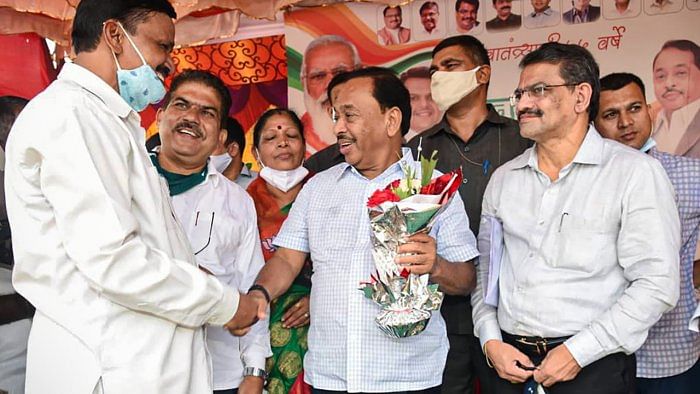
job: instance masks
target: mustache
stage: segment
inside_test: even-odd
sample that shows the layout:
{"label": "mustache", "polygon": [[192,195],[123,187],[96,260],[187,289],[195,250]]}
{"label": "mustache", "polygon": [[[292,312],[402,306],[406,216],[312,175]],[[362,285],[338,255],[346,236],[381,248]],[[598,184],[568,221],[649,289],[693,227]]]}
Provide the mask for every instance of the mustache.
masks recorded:
{"label": "mustache", "polygon": [[184,129],[188,129],[195,133],[198,137],[202,137],[202,134],[200,126],[196,123],[188,120],[182,120],[175,125],[174,130],[177,131]]}
{"label": "mustache", "polygon": [[517,115],[518,121],[524,115],[531,115],[539,117],[543,116],[543,111],[539,109],[531,108],[527,108],[522,110],[518,111]]}
{"label": "mustache", "polygon": [[674,93],[684,94],[684,92],[678,89],[671,87],[670,88],[666,88],[663,94],[664,97],[666,94],[676,92]]}
{"label": "mustache", "polygon": [[338,143],[340,143],[343,141],[354,142],[355,140],[354,138],[347,133],[345,132],[340,132],[342,133],[338,133],[336,136]]}

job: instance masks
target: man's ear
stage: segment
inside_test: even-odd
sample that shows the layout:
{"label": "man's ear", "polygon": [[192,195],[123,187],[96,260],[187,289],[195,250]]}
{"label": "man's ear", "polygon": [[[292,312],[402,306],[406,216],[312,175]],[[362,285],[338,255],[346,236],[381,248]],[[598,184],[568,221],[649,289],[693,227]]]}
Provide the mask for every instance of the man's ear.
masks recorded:
{"label": "man's ear", "polygon": [[117,22],[118,21],[112,20],[108,20],[103,24],[102,39],[114,53],[117,56],[121,55],[123,51],[124,40],[125,40],[124,32]]}
{"label": "man's ear", "polygon": [[394,137],[397,133],[401,135],[401,129],[402,115],[401,111],[398,107],[394,107],[387,110],[385,114],[386,130],[388,137],[390,138]]}
{"label": "man's ear", "polygon": [[242,152],[241,152],[239,144],[237,142],[233,142],[227,147],[227,151],[230,157],[235,158],[241,156],[242,156]]}
{"label": "man's ear", "polygon": [[477,80],[481,85],[485,85],[490,82],[491,70],[491,66],[485,64],[480,67],[476,74]]}
{"label": "man's ear", "polygon": [[220,132],[218,136],[218,144],[223,147],[225,143],[227,137],[227,133],[228,133],[226,129],[220,129]]}
{"label": "man's ear", "polygon": [[[577,113],[583,113],[587,112],[589,107],[591,103],[592,89],[591,85],[588,83],[580,83],[575,89],[575,95],[576,103],[574,108]],[[588,120],[593,121],[593,118]]]}

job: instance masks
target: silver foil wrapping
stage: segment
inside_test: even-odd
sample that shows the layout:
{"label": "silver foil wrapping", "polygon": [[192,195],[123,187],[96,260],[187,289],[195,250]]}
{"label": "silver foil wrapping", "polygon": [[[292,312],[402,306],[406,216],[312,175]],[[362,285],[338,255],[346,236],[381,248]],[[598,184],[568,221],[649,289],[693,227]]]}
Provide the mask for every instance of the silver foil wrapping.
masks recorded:
{"label": "silver foil wrapping", "polygon": [[392,337],[399,338],[417,335],[425,329],[433,311],[439,310],[444,296],[438,289],[438,284],[429,284],[427,275],[410,274],[394,262],[399,245],[403,244],[410,235],[429,230],[438,214],[448,204],[444,204],[440,209],[434,207],[425,211],[402,212],[398,206],[394,205],[385,210],[370,210],[372,253],[377,271],[368,282],[360,284],[365,296],[378,304],[382,308],[375,321],[382,331]]}

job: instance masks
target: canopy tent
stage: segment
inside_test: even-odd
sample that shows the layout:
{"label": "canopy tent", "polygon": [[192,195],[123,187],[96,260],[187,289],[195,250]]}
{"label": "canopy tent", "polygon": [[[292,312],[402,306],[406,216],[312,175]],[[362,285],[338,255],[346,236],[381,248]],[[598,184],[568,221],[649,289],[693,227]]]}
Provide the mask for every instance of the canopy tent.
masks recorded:
{"label": "canopy tent", "polygon": [[[249,20],[244,26],[260,26],[265,24],[250,22],[250,20],[260,20],[275,21],[278,11],[294,6],[319,6],[334,3],[344,2],[344,0],[171,0],[178,16],[176,23],[176,42],[177,46],[195,45],[209,40],[226,38],[241,39],[235,36],[243,17]],[[71,23],[79,0],[0,0],[0,35],[33,32],[50,39],[62,46],[69,48]],[[408,3],[412,0],[373,0],[369,2],[393,5]]]}

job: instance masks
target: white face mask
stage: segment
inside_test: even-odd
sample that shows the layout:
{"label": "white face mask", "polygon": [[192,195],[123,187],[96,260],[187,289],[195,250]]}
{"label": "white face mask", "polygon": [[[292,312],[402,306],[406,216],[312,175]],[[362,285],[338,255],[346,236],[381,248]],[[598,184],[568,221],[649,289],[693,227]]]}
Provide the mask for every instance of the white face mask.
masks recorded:
{"label": "white face mask", "polygon": [[266,181],[266,182],[285,193],[303,181],[303,180],[309,172],[303,165],[291,170],[278,170],[265,166],[260,158],[259,151],[258,153],[258,159],[262,168],[258,175]]}
{"label": "white face mask", "polygon": [[230,164],[232,160],[231,156],[226,152],[222,153],[224,154],[210,156],[210,160],[216,169],[219,173],[223,173]]}
{"label": "white face mask", "polygon": [[435,71],[431,77],[431,94],[433,99],[439,108],[444,111],[449,109],[453,105],[474,91],[480,84],[477,80],[476,73],[481,67],[481,65],[471,70],[465,71]]}

